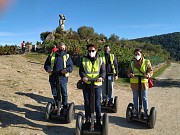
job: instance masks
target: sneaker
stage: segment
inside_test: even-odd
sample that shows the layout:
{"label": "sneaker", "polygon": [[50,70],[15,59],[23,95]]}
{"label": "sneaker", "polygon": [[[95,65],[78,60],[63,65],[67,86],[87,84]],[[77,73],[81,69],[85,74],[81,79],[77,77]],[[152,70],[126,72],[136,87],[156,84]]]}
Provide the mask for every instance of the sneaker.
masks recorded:
{"label": "sneaker", "polygon": [[91,126],[90,120],[86,120],[84,124],[84,128],[86,129],[90,129],[90,124]]}
{"label": "sneaker", "polygon": [[62,113],[63,117],[64,116],[67,114],[68,110],[68,108],[63,108]]}
{"label": "sneaker", "polygon": [[144,112],[143,119],[147,120],[148,119],[148,115],[149,114],[145,113]]}
{"label": "sneaker", "polygon": [[97,120],[96,125],[96,126],[98,129],[101,128],[101,124],[100,120]]}
{"label": "sneaker", "polygon": [[106,100],[103,100],[102,103],[103,106],[107,105],[106,104]]}
{"label": "sneaker", "polygon": [[137,117],[138,113],[138,111],[136,110],[133,111],[133,116],[136,117]]}

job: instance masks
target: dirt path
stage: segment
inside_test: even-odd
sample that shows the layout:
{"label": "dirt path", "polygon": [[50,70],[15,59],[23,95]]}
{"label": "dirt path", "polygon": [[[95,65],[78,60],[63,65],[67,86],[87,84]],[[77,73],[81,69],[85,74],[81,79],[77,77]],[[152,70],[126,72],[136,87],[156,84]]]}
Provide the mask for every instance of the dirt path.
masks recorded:
{"label": "dirt path", "polygon": [[[55,122],[45,122],[44,119],[45,106],[48,101],[52,100],[51,96],[50,87],[48,81],[48,76],[45,72],[42,64],[34,61],[30,61],[20,55],[13,56],[0,56],[0,126],[0,134],[5,135],[42,135],[49,134],[53,135],[57,134],[66,135],[73,135],[75,127],[75,119],[71,124],[66,124]],[[131,123],[127,123],[125,117],[126,108],[129,102],[132,102],[132,94],[129,85],[125,85],[115,86],[116,90],[115,93],[119,98],[119,108],[118,113],[114,114],[108,114],[110,119],[109,130],[109,135],[121,135],[119,134],[134,135],[178,135],[180,132],[180,121],[179,123],[180,113],[180,64],[172,63],[171,67],[168,68],[156,81],[156,87],[149,90],[149,108],[155,105],[157,112],[157,119],[156,124],[154,129],[150,129],[146,126],[140,123],[135,122]],[[76,106],[76,114],[83,109],[82,91],[76,89],[76,83],[79,77],[75,71],[70,75],[68,87],[69,98],[69,102],[74,102]]]}

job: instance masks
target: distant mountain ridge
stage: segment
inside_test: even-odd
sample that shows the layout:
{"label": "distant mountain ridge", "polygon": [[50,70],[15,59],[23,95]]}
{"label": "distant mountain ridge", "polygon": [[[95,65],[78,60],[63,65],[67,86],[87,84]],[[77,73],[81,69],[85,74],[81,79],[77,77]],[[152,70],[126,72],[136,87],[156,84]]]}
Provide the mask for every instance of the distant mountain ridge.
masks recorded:
{"label": "distant mountain ridge", "polygon": [[180,61],[180,32],[173,32],[175,33],[170,33],[166,34],[158,35],[147,37],[140,38],[134,39],[135,41],[140,42],[148,42],[154,44],[162,45],[170,54],[170,55],[173,60]]}

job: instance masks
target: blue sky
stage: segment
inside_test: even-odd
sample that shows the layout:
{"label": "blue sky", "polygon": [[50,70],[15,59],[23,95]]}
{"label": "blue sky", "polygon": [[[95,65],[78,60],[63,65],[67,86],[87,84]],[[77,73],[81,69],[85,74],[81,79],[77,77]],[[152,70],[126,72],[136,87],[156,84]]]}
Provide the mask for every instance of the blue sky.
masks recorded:
{"label": "blue sky", "polygon": [[11,44],[19,45],[23,41],[35,43],[40,40],[40,33],[48,31],[52,31],[59,26],[59,14],[64,14],[66,17],[65,30],[69,30],[71,27],[75,32],[79,27],[84,26],[93,27],[95,31],[100,34],[102,33],[108,37],[113,34],[115,34],[121,38],[130,39],[164,34],[176,32],[180,32],[180,0],[14,0],[13,4],[10,5],[9,8],[4,11],[0,15],[0,45]]}

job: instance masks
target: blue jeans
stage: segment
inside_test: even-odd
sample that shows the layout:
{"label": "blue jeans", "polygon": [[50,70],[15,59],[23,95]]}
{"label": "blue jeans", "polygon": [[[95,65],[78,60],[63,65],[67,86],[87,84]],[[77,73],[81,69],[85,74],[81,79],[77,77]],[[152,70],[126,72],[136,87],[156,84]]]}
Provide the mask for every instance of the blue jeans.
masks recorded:
{"label": "blue jeans", "polygon": [[[87,84],[85,84],[85,87],[83,89],[84,102],[85,114],[86,120],[89,120],[91,118],[91,114],[90,103],[93,103],[90,101],[91,97],[91,86]],[[101,87],[97,86],[95,88],[95,105],[96,119],[99,120],[101,119],[101,105],[100,101]]]}
{"label": "blue jeans", "polygon": [[[67,83],[63,83],[65,84],[60,84],[61,91],[62,97],[62,102],[63,106],[67,106],[68,99],[67,90]],[[57,97],[57,94],[56,83],[52,83],[51,81],[50,86],[51,84],[51,90],[53,97]]]}
{"label": "blue jeans", "polygon": [[[142,101],[144,109],[144,112],[148,112],[148,100],[147,93],[148,95],[148,90],[142,90],[141,93]],[[133,97],[134,107],[137,111],[138,109],[138,107],[139,103],[138,105],[139,101],[138,99],[139,95],[139,91],[138,90],[134,90],[132,91],[133,93]]]}
{"label": "blue jeans", "polygon": [[[109,90],[108,99],[110,102],[113,102],[114,86],[114,76],[112,75],[113,76],[109,76],[108,79]],[[105,79],[102,84],[102,91],[103,101],[107,100],[106,99],[106,84],[107,80]]]}

